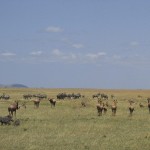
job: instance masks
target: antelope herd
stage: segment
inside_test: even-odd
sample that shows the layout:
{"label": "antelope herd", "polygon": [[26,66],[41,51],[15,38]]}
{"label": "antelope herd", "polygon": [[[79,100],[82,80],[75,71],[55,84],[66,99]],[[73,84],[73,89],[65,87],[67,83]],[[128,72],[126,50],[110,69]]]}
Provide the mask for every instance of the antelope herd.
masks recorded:
{"label": "antelope herd", "polygon": [[[110,109],[112,113],[112,116],[116,116],[117,110],[117,104],[118,102],[116,98],[113,94],[111,96],[110,94],[110,99],[108,99],[108,95],[107,95],[103,93],[101,94],[100,93],[92,95],[92,98],[95,99],[96,97],[97,101],[96,108],[98,115],[98,116],[102,116],[102,115],[107,113],[108,109]],[[3,126],[3,124],[7,124],[9,125],[12,120],[13,122],[13,117],[17,118],[16,117],[16,111],[21,107],[22,107],[26,108],[26,103],[24,103],[21,105],[20,106],[18,101],[15,101],[15,102],[8,106],[8,115],[3,117],[0,117],[0,121]],[[55,107],[57,102],[55,98],[47,98],[47,95],[34,96],[30,94],[22,96],[26,99],[32,99],[33,103],[34,104],[34,108],[39,108],[40,103],[42,100],[44,98],[50,102],[51,107]],[[72,94],[60,93],[57,95],[56,96],[57,100],[64,100],[65,98],[70,99],[78,99],[82,97],[83,98],[85,96],[81,96],[81,94],[80,93],[76,94]],[[129,116],[132,116],[135,109],[135,103],[133,99],[132,99],[128,101],[129,103],[128,109],[129,113]],[[150,114],[150,98],[147,98],[147,104],[149,112]],[[81,106],[83,107],[87,107],[86,101],[81,101]],[[139,107],[141,108],[146,107],[141,103],[139,103]],[[16,122],[16,125],[20,124],[20,122],[18,119]],[[31,98],[35,98],[33,99]]]}

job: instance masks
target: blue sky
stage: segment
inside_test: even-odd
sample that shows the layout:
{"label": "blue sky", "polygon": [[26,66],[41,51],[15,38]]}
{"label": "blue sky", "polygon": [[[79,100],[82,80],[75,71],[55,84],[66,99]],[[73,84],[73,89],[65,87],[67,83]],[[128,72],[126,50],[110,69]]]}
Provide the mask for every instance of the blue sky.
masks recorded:
{"label": "blue sky", "polygon": [[0,73],[0,84],[6,84],[19,83],[24,84],[30,87],[61,88],[86,88],[123,89],[150,89],[150,58],[150,8],[150,0],[23,0],[16,0],[10,1],[0,0]]}

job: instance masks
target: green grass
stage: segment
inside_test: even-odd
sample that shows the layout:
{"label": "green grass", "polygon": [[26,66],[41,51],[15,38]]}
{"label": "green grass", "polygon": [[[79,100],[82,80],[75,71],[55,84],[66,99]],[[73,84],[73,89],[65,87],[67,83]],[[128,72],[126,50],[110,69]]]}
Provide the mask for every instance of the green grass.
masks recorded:
{"label": "green grass", "polygon": [[[17,110],[17,117],[21,122],[20,126],[16,127],[12,125],[8,126],[0,126],[0,150],[68,150],[127,150],[148,150],[150,147],[150,115],[148,111],[147,107],[141,108],[138,106],[138,102],[142,102],[146,107],[146,101],[145,99],[150,91],[143,91],[109,90],[103,90],[109,95],[113,93],[117,97],[118,101],[118,108],[116,117],[111,115],[111,110],[109,109],[106,115],[98,117],[96,108],[97,100],[92,100],[91,95],[96,93],[100,90],[84,89],[1,89],[0,93],[6,92],[8,94],[12,96],[12,99],[8,101],[0,101],[0,116],[8,115],[7,109],[8,105],[16,99],[20,99],[20,104],[23,100],[21,95],[30,91],[32,93],[46,93],[51,97],[55,97],[58,93],[64,91],[68,93],[75,93],[79,92],[85,95],[85,99],[75,100],[71,100],[57,101],[56,108],[52,108],[47,100],[41,101],[39,109],[35,109],[32,101],[27,102],[27,109],[22,108],[19,110]],[[129,117],[128,106],[128,99],[133,97],[137,103],[135,106],[135,111],[132,117]],[[81,107],[81,101],[85,101],[87,104],[86,108]],[[138,98],[137,95],[142,95],[144,98]]]}

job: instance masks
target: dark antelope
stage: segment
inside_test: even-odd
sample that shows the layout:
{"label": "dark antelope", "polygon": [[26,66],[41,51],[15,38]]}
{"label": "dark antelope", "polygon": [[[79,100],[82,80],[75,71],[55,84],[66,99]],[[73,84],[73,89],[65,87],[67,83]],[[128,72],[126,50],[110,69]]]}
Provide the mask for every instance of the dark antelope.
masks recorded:
{"label": "dark antelope", "polygon": [[54,99],[49,99],[49,101],[51,105],[51,107],[55,107],[56,103],[56,100]]}
{"label": "dark antelope", "polygon": [[16,100],[15,103],[10,105],[8,108],[9,115],[13,116],[13,111],[15,114],[16,117],[16,110],[18,110],[19,109],[18,104],[18,102]]}

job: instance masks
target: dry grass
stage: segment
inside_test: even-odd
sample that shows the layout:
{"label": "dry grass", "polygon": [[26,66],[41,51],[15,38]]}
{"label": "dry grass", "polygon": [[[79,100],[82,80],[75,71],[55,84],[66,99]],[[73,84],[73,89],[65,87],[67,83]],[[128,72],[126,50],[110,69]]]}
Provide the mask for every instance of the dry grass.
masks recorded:
{"label": "dry grass", "polygon": [[[57,101],[56,108],[51,108],[50,104],[48,100],[43,100],[40,104],[39,109],[35,109],[31,100],[27,100],[27,109],[22,108],[17,111],[17,117],[21,122],[20,126],[16,127],[12,125],[8,126],[0,126],[0,150],[21,150],[50,150],[48,149],[57,150],[82,150],[86,149],[97,150],[129,150],[133,149],[140,150],[148,150],[150,146],[150,115],[148,111],[146,98],[150,96],[150,90],[109,90],[87,89],[9,89],[0,89],[0,94],[5,93],[11,95],[11,100],[7,101],[0,100],[0,116],[6,115],[8,114],[7,109],[8,105],[15,100],[20,100],[20,103],[24,101],[21,95],[29,93],[34,94],[41,93],[46,94],[50,97],[56,97],[57,94],[61,92],[72,93],[80,93],[86,97],[79,100],[71,100]],[[92,99],[92,94],[95,94],[99,92],[103,92],[109,95],[114,94],[118,101],[118,107],[117,114],[115,117],[111,115],[111,109],[108,110],[107,114],[99,117],[97,113],[96,107],[97,101]],[[128,100],[133,98],[135,102],[135,111],[132,117],[129,117],[128,104]],[[87,103],[87,107],[83,108],[81,105],[81,100]],[[141,108],[139,107],[139,102],[140,102],[147,107]],[[113,100],[109,100],[110,102]]]}

